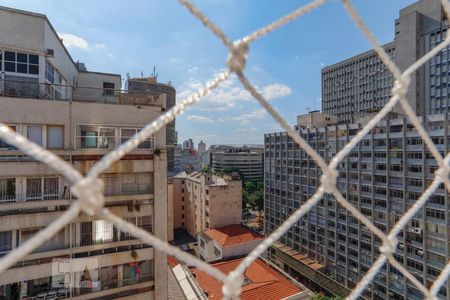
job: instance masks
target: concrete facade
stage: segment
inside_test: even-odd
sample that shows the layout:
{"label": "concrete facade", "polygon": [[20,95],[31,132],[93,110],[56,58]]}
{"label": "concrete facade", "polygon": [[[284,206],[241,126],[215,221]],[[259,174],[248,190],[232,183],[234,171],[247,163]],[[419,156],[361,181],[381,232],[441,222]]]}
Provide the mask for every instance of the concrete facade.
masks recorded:
{"label": "concrete facade", "polygon": [[324,127],[328,125],[338,124],[337,123],[337,117],[329,114],[323,113],[316,111],[307,114],[299,115],[297,117],[297,123],[296,128],[313,128]]}
{"label": "concrete facade", "polygon": [[[162,94],[141,95],[139,106],[130,104],[136,102],[136,96],[121,90],[120,75],[86,71],[75,64],[46,17],[42,15],[0,7],[0,53],[0,122],[8,125],[14,130],[67,161],[84,174],[104,155],[127,140],[146,124],[161,115],[166,109],[166,96]],[[167,299],[167,270],[166,255],[154,250],[129,234],[118,230],[110,222],[82,214],[57,234],[0,276],[0,299],[24,299],[68,297],[83,299],[122,297],[144,293],[148,299]],[[5,255],[19,246],[62,214],[72,202],[71,185],[64,177],[0,139],[0,255]],[[171,214],[168,210],[166,133],[164,128],[109,168],[101,177],[105,185],[106,206],[115,214],[165,240],[168,240],[168,220]],[[72,269],[67,273],[56,272],[52,261],[57,258],[66,260],[57,266],[75,265],[88,261],[93,263],[89,269]]]}
{"label": "concrete facade", "polygon": [[[340,124],[356,122],[357,118],[364,114],[380,110],[392,95],[391,91],[393,84],[392,76],[374,51],[370,50],[322,69],[322,111],[337,116]],[[399,11],[399,17],[395,22],[395,39],[384,46],[385,50],[402,72],[444,39],[448,28],[448,20],[446,20],[439,0],[421,0]],[[450,104],[448,97],[449,93],[447,85],[448,75],[449,47],[447,47],[413,73],[406,97],[413,109],[420,115],[449,112]],[[403,113],[399,105],[395,108],[396,112]]]}
{"label": "concrete facade", "polygon": [[[437,164],[412,124],[406,119],[388,119],[379,123],[339,164],[338,188],[344,197],[373,222],[382,232],[388,232],[405,212],[409,209],[432,182]],[[381,241],[363,224],[336,203],[335,199],[326,194],[311,210],[282,236],[279,242],[285,246],[269,250],[267,258],[286,265],[294,277],[299,277],[302,283],[310,279],[311,286],[324,291],[344,296],[358,283],[377,258]],[[321,170],[310,157],[283,132],[265,134],[265,233],[270,234],[289,216],[312,196],[320,184]],[[449,260],[449,241],[448,194],[441,185],[398,236],[400,242],[394,257],[420,281],[430,285]],[[329,163],[333,156],[347,144],[361,129],[362,124],[348,124],[298,130],[303,138]],[[381,269],[362,296],[368,299],[423,299],[423,294],[389,264]],[[448,152],[450,139],[449,128],[449,116],[440,114],[422,118],[422,124],[442,155]],[[281,253],[299,253],[323,266],[317,271],[314,263],[312,267],[298,262]],[[437,295],[442,299],[448,299],[449,289],[447,284]],[[292,249],[288,251],[279,251],[284,247]],[[319,272],[314,277],[311,272]]]}
{"label": "concrete facade", "polygon": [[240,224],[242,220],[242,183],[238,176],[219,176],[197,172],[189,173],[183,172],[172,178],[173,188],[174,227],[184,227],[193,236],[209,228],[219,227],[231,224]]}
{"label": "concrete facade", "polygon": [[[159,94],[166,94],[166,109],[168,110],[176,105],[176,91],[170,82],[166,84],[158,82],[156,77],[150,77],[146,78],[131,78],[127,80],[126,86],[128,90],[133,91],[144,91]],[[172,171],[175,167],[174,148],[177,145],[176,120],[175,120],[166,125],[166,141],[167,149],[168,167],[168,171]]]}
{"label": "concrete facade", "polygon": [[212,145],[209,150],[210,160],[210,167],[213,172],[223,172],[229,170],[238,170],[244,180],[250,180],[255,181],[262,180],[263,176],[263,149],[262,145]]}

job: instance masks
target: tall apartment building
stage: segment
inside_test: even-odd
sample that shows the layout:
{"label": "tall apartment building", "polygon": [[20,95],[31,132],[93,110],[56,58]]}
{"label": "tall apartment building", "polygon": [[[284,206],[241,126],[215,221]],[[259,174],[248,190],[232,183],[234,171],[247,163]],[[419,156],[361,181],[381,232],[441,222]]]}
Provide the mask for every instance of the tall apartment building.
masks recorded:
{"label": "tall apartment building", "polygon": [[[45,15],[0,7],[0,121],[37,144],[59,156],[84,174],[104,155],[132,137],[145,124],[161,115],[166,108],[165,94],[133,93],[121,90],[121,75],[86,71],[84,65],[75,63]],[[144,244],[126,232],[121,232],[106,220],[81,214],[57,234],[0,275],[0,299],[57,299],[70,297],[74,299],[91,299],[123,297],[140,293],[151,299],[167,299],[167,270],[166,255]],[[11,252],[63,214],[75,199],[71,195],[69,182],[60,174],[0,139],[0,256]],[[115,214],[167,241],[167,176],[166,135],[164,129],[142,143],[133,151],[114,164],[101,176],[105,185],[106,206]],[[51,267],[54,259],[63,259],[75,268],[63,272],[64,264],[60,269]],[[75,265],[84,265],[89,262],[87,269],[76,269]]]}
{"label": "tall apartment building", "polygon": [[[168,84],[157,82],[157,77],[153,76],[154,77],[142,78],[128,78],[126,85],[127,89],[131,91],[144,91],[158,94],[162,93],[166,95],[166,110],[170,109],[176,105],[176,89],[172,86],[171,82],[167,83]],[[174,147],[178,144],[177,138],[176,125],[176,121],[174,120],[166,125],[166,140],[167,154],[168,170],[171,171],[175,168]]]}
{"label": "tall apartment building", "polygon": [[[381,109],[391,96],[391,90],[393,86],[393,78],[373,49],[322,69],[322,111],[337,116],[340,124],[356,122],[357,118],[367,113]],[[449,26],[439,0],[420,0],[415,3],[401,10],[398,18],[395,22],[395,40],[383,46],[386,51],[402,72],[445,38]],[[406,96],[412,108],[416,110],[418,115],[425,115],[448,112],[450,107],[448,79],[449,47],[447,47],[420,68],[412,76],[408,92]],[[399,105],[395,110],[401,112]]]}
{"label": "tall apartment building", "polygon": [[[338,187],[342,195],[384,232],[388,232],[404,213],[409,209],[432,182],[437,164],[412,124],[405,118],[393,119],[388,118],[376,126],[347,156],[339,165]],[[326,195],[315,207],[280,239],[280,244],[271,248],[268,254],[270,259],[304,282],[310,280],[309,287],[344,296],[358,283],[379,255],[380,240],[370,230],[336,202],[330,195]],[[321,170],[309,156],[284,132],[265,134],[265,233],[270,234],[303,203],[313,195],[320,184]],[[448,196],[442,184],[399,235],[400,242],[394,257],[425,286],[430,286],[449,260],[449,221]],[[327,162],[355,136],[363,124],[347,124],[313,128],[300,128],[299,133]],[[422,299],[424,295],[389,264],[380,270],[375,279],[364,292],[366,299]],[[447,153],[450,146],[449,121],[448,113],[426,117],[422,122],[441,154]],[[439,293],[440,298],[447,299],[450,293],[448,283]],[[305,257],[317,263],[307,265],[300,260]]]}
{"label": "tall apartment building", "polygon": [[204,141],[202,140],[198,143],[198,147],[197,150],[199,155],[201,155],[207,151],[206,147],[206,143],[202,142]]}
{"label": "tall apartment building", "polygon": [[213,172],[221,172],[229,170],[239,170],[244,180],[263,180],[263,159],[264,149],[262,145],[212,145],[209,150],[210,160],[210,167]]}
{"label": "tall apartment building", "polygon": [[188,173],[182,172],[172,178],[173,184],[173,224],[174,228],[185,228],[192,236],[196,237],[198,233],[210,228],[214,228],[234,224],[240,224],[242,220],[242,183],[238,174],[220,176],[196,172]]}

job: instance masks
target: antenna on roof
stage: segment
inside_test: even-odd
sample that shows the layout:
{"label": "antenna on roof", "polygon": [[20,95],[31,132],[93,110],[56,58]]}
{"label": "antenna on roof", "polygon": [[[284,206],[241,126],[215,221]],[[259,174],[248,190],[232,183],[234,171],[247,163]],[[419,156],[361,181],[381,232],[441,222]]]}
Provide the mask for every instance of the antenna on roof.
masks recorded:
{"label": "antenna on roof", "polygon": [[156,66],[154,66],[152,75],[150,76],[154,78],[155,78],[155,82],[157,82],[158,74],[156,71]]}
{"label": "antenna on roof", "polygon": [[141,72],[141,78],[143,78],[144,77],[143,72],[142,70]]}

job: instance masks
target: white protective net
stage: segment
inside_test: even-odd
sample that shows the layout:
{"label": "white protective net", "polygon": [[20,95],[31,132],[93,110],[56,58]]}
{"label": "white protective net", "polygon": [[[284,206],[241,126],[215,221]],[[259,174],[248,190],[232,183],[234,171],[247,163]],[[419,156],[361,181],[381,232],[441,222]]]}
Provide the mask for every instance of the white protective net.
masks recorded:
{"label": "white protective net", "polygon": [[[244,73],[249,47],[252,42],[296,19],[324,4],[327,0],[317,0],[299,8],[289,14],[237,41],[233,42],[214,24],[187,0],[178,0],[186,8],[221,40],[229,50],[229,56],[227,62],[228,69],[208,83],[201,89],[147,125],[131,139],[106,155],[91,168],[87,175],[83,176],[69,164],[54,154],[29,141],[6,126],[0,123],[0,138],[11,144],[65,176],[72,184],[72,192],[78,198],[62,216],[19,247],[0,260],[0,274],[38,247],[77,217],[81,211],[111,221],[119,230],[130,233],[155,248],[211,275],[224,283],[223,289],[224,299],[239,299],[246,268],[251,264],[317,203],[325,193],[332,194],[337,201],[383,241],[380,249],[381,254],[350,294],[347,299],[357,299],[387,261],[417,287],[424,295],[425,299],[437,299],[438,290],[445,284],[450,272],[449,262],[429,289],[404,268],[393,256],[398,243],[397,236],[404,227],[425,204],[428,199],[442,182],[450,192],[449,172],[450,154],[443,158],[428,135],[405,97],[410,81],[410,76],[428,60],[450,44],[450,35],[441,43],[402,72],[397,67],[373,36],[348,0],[342,0],[343,5],[348,13],[372,45],[377,54],[393,75],[395,82],[391,98],[379,113],[338,153],[334,156],[328,165],[318,153],[296,132],[258,91],[247,78]],[[187,108],[193,105],[228,78],[234,72],[243,85],[260,104],[287,132],[292,139],[318,164],[322,171],[321,184],[314,195],[297,210],[280,226],[246,257],[236,269],[227,275],[195,257],[174,247],[115,215],[104,206],[103,182],[97,177],[112,164],[134,149],[142,142],[172,120]],[[336,186],[338,173],[337,166],[373,127],[387,115],[398,102],[413,124],[434,157],[439,167],[432,183],[410,209],[406,212],[389,233],[385,234],[343,197]],[[450,3],[446,0],[442,0],[443,9],[450,20]]]}

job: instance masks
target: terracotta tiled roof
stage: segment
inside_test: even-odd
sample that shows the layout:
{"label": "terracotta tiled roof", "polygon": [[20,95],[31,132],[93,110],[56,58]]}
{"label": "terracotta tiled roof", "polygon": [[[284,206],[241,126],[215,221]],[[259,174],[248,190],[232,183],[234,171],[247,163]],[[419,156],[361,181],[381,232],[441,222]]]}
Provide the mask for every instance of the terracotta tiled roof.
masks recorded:
{"label": "terracotta tiled roof", "polygon": [[210,238],[216,241],[223,246],[228,246],[245,243],[256,240],[262,240],[263,238],[262,236],[241,225],[229,225],[223,227],[206,230],[204,233]]}
{"label": "terracotta tiled roof", "polygon": [[168,265],[172,268],[179,264],[178,260],[175,257],[171,256],[167,256],[167,261]]}
{"label": "terracotta tiled roof", "polygon": [[[282,274],[270,266],[262,260],[258,259],[246,270],[245,275],[246,281],[242,289],[241,300],[273,300],[282,299],[293,295],[302,292],[302,290],[291,282]],[[201,288],[207,292],[209,299],[222,299],[222,294],[221,290],[223,285],[220,281],[209,275],[195,268],[191,270],[194,274]],[[227,274],[236,268],[243,259],[243,258],[234,260],[222,262],[211,265]]]}

